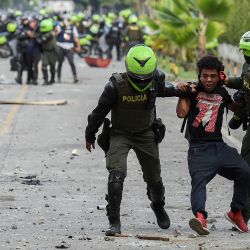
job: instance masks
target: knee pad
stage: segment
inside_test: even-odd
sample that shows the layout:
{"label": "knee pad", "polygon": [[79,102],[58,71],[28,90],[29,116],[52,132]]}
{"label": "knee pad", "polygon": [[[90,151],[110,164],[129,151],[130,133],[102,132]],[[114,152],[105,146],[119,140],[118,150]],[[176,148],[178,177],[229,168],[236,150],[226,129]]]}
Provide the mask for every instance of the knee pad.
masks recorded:
{"label": "knee pad", "polygon": [[47,71],[47,65],[43,65],[42,68],[43,73],[45,71]]}
{"label": "knee pad", "polygon": [[108,180],[109,183],[123,183],[126,175],[125,174],[125,173],[121,171],[114,170],[110,172]]}
{"label": "knee pad", "polygon": [[125,173],[120,171],[111,171],[109,175],[108,186],[108,191],[109,195],[113,196],[120,195],[122,193],[123,189],[123,184],[125,176]]}

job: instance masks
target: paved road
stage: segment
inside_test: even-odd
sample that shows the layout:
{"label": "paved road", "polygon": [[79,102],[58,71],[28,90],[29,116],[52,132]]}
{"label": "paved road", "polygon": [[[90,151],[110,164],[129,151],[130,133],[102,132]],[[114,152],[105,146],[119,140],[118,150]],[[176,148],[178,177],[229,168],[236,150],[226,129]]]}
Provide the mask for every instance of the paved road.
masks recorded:
{"label": "paved road", "polygon": [[[190,249],[250,249],[249,235],[230,231],[231,226],[223,217],[224,213],[228,210],[232,193],[232,183],[220,177],[216,177],[208,186],[208,194],[207,209],[209,213],[211,235],[207,237],[196,237],[189,228],[188,221],[192,216],[189,199],[190,183],[186,160],[187,144],[180,131],[182,121],[176,118],[175,114],[176,98],[168,98],[157,100],[158,116],[162,117],[167,127],[166,137],[160,146],[163,180],[166,187],[166,207],[172,222],[171,228],[167,230],[161,230],[157,226],[146,195],[146,186],[143,182],[141,170],[133,152],[129,153],[128,164],[128,176],[125,183],[121,214],[123,232],[131,235],[127,238],[104,238],[104,231],[108,225],[104,210],[98,210],[97,205],[102,206],[106,204],[104,197],[106,192],[107,174],[103,152],[98,148],[89,154],[84,148],[84,132],[88,113],[95,107],[99,95],[112,72],[119,72],[124,70],[123,63],[114,62],[106,69],[89,68],[82,59],[77,58],[77,67],[79,74],[80,82],[76,84],[71,83],[71,73],[66,62],[64,66],[63,83],[50,86],[37,86],[17,85],[13,83],[15,75],[9,71],[9,64],[7,60],[0,60],[0,100],[4,99],[19,100],[43,100],[66,99],[69,104],[62,106],[34,106],[0,105],[0,182],[1,186],[0,201],[0,250],[13,249],[48,250],[63,246],[73,250],[92,249],[173,249],[179,248]],[[134,236],[138,234],[147,235],[158,235],[168,237],[169,242],[138,240]],[[229,144],[240,147],[240,143],[243,133],[239,131],[232,131],[232,135],[229,140],[226,132],[225,139]],[[72,156],[73,149],[78,150],[79,156]],[[31,183],[41,185],[27,185]]]}

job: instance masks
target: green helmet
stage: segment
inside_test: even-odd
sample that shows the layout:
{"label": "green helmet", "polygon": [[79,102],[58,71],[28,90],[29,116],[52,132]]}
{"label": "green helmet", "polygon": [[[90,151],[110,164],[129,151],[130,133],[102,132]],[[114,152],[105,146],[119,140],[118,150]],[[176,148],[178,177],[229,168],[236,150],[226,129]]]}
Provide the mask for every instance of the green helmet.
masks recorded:
{"label": "green helmet", "polygon": [[45,10],[44,8],[40,10],[39,13],[40,15],[45,16],[47,13],[46,8]]}
{"label": "green helmet", "polygon": [[85,17],[85,16],[83,12],[79,12],[77,15],[77,17],[78,21],[82,21]]}
{"label": "green helmet", "polygon": [[98,33],[100,28],[98,24],[94,24],[89,28],[91,29],[89,29],[92,34],[97,34]]}
{"label": "green helmet", "polygon": [[14,14],[16,18],[17,17],[22,15],[22,12],[18,10],[16,10]]}
{"label": "green helmet", "polygon": [[92,20],[95,22],[99,22],[101,18],[99,14],[95,14],[92,16]]}
{"label": "green helmet", "polygon": [[125,9],[119,12],[120,17],[121,15],[124,19],[128,19],[129,17],[132,13],[133,12],[129,9]]}
{"label": "green helmet", "polygon": [[78,22],[78,18],[77,15],[73,15],[70,17],[70,21],[72,24],[76,24]]}
{"label": "green helmet", "polygon": [[43,33],[52,31],[54,27],[53,26],[53,20],[49,18],[47,19],[45,19],[40,22],[39,28],[40,32],[41,32]]}
{"label": "green helmet", "polygon": [[11,33],[13,33],[17,30],[17,26],[16,23],[10,22],[7,24],[7,31]]}
{"label": "green helmet", "polygon": [[117,17],[115,13],[111,12],[108,13],[108,18],[112,19],[110,20],[115,20]]}
{"label": "green helmet", "polygon": [[134,46],[128,51],[128,52],[125,59],[125,63],[128,77],[129,81],[134,88],[138,91],[142,92],[149,88],[150,87],[156,71],[157,64],[157,60],[155,55],[152,49],[149,47],[143,44],[139,44]]}
{"label": "green helmet", "polygon": [[130,24],[139,22],[138,21],[138,17],[135,15],[131,15],[128,20],[129,25]]}
{"label": "green helmet", "polygon": [[240,40],[239,47],[243,52],[244,55],[246,56],[250,56],[250,31],[247,32],[242,36]]}

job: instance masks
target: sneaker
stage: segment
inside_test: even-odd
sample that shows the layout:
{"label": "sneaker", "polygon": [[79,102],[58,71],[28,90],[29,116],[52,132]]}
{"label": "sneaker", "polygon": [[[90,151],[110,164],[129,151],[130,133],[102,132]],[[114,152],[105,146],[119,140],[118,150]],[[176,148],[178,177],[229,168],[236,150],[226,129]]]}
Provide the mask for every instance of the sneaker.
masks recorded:
{"label": "sneaker", "polygon": [[190,228],[197,232],[200,235],[208,235],[210,233],[207,227],[207,222],[204,216],[201,212],[197,212],[197,213],[196,217],[190,220],[189,223]]}
{"label": "sneaker", "polygon": [[248,232],[248,228],[247,225],[244,220],[242,216],[241,211],[233,212],[231,210],[225,214],[225,218],[232,223],[237,230],[243,233],[246,232]]}

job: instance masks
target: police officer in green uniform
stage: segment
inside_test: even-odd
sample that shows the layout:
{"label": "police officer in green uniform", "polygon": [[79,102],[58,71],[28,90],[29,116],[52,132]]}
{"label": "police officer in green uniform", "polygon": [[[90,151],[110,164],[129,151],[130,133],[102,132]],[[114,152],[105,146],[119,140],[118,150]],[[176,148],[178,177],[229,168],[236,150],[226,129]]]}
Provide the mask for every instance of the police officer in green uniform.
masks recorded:
{"label": "police officer in green uniform", "polygon": [[[39,35],[39,42],[41,43],[42,49],[42,70],[44,81],[43,85],[47,85],[55,83],[55,75],[56,71],[55,67],[57,59],[56,48],[56,38],[53,28],[54,30],[53,20],[49,18],[41,21],[39,27],[40,34]],[[51,76],[49,81],[48,70],[48,65],[50,68],[50,70]]]}
{"label": "police officer in green uniform", "polygon": [[154,53],[152,49],[142,44],[138,44],[130,49],[125,59],[126,68],[126,72],[113,74],[100,97],[96,108],[92,111],[88,117],[88,124],[85,131],[86,147],[88,151],[95,147],[96,133],[103,122],[107,114],[111,111],[110,145],[106,155],[106,167],[109,172],[108,185],[108,194],[106,198],[108,202],[107,209],[107,214],[110,225],[110,229],[106,231],[106,235],[111,236],[117,233],[121,233],[120,210],[120,206],[122,198],[123,183],[127,173],[127,157],[130,149],[134,150],[141,166],[144,180],[147,184],[147,193],[148,197],[151,201],[151,207],[156,216],[159,227],[166,229],[170,227],[170,220],[164,208],[165,200],[165,189],[162,183],[158,144],[162,137],[158,135],[159,130],[164,134],[162,126],[155,126],[156,116],[156,112],[155,101],[156,97],[180,96],[181,92],[170,83],[165,83],[165,75],[161,71],[157,69],[157,61]]}
{"label": "police officer in green uniform", "polygon": [[[234,89],[243,90],[246,107],[241,107],[234,115],[232,119],[228,125],[233,128],[239,127],[238,125],[245,120],[247,123],[247,130],[242,142],[241,154],[250,167],[250,128],[249,124],[250,120],[250,30],[242,36],[240,40],[239,47],[242,51],[245,59],[242,70],[242,73],[240,77],[231,77],[226,79],[225,83],[226,87],[232,88]],[[245,222],[248,222],[250,218],[250,193],[249,191],[247,205],[243,211],[242,211]]]}
{"label": "police officer in green uniform", "polygon": [[133,15],[131,15],[128,20],[129,25],[127,27],[125,31],[125,38],[127,42],[127,50],[128,50],[133,46],[140,43],[144,42],[143,35],[144,35],[142,30],[140,26],[136,23],[138,23],[138,19],[137,16]]}

